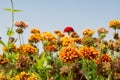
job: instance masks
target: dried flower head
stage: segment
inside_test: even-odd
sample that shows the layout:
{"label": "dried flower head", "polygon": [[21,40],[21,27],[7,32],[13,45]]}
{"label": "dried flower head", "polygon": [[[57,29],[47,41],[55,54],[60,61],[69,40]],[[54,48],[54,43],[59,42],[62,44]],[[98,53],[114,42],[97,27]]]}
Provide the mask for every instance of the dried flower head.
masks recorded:
{"label": "dried flower head", "polygon": [[102,62],[106,62],[110,63],[111,59],[110,55],[106,54],[102,54],[97,58],[96,63],[98,64]]}
{"label": "dried flower head", "polygon": [[20,56],[19,56],[17,60],[16,67],[18,70],[19,71],[21,71],[28,70],[31,65],[30,61],[31,61],[29,57],[22,55]]}
{"label": "dried flower head", "polygon": [[111,69],[111,64],[108,62],[102,62],[98,64],[97,67],[97,72],[100,76],[101,74],[102,76],[107,78],[110,73]]}
{"label": "dried flower head", "polygon": [[97,33],[99,34],[103,34],[101,33],[107,34],[108,33],[108,29],[107,31],[104,27],[101,27],[97,29]]}
{"label": "dried flower head", "polygon": [[68,76],[69,70],[68,66],[62,66],[60,69],[60,75],[65,77]]}
{"label": "dried flower head", "polygon": [[119,72],[120,74],[120,56],[118,57],[114,60],[114,61],[112,66],[113,70]]}
{"label": "dried flower head", "polygon": [[0,65],[4,65],[8,63],[9,60],[6,58],[5,59],[3,55],[0,55]]}
{"label": "dried flower head", "polygon": [[26,22],[20,21],[16,21],[14,25],[18,27],[19,28],[20,28],[24,29],[28,27],[28,24]]}
{"label": "dried flower head", "polygon": [[19,34],[22,34],[23,33],[23,29],[19,28],[17,30],[16,28],[16,32]]}

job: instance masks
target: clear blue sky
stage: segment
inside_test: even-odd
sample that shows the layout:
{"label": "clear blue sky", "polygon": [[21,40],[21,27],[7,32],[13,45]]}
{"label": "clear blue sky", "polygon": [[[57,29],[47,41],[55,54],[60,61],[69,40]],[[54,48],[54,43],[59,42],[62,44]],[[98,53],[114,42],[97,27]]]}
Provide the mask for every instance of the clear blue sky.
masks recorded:
{"label": "clear blue sky", "polygon": [[[24,11],[23,12],[15,13],[15,21],[25,21],[29,23],[29,27],[24,34],[26,39],[28,36],[28,31],[33,27],[39,28],[42,31],[40,32],[47,31],[53,32],[55,30],[63,30],[65,26],[69,25],[73,27],[75,30],[75,31],[79,33],[79,35],[83,35],[81,33],[82,29],[86,28],[90,28],[95,30],[99,27],[104,26],[107,30],[108,28],[108,22],[112,19],[120,19],[120,0],[13,0],[14,2],[15,9],[19,9]],[[5,8],[9,8],[11,7],[10,2],[10,0],[0,0],[0,36],[2,36],[3,40],[6,40],[6,26],[10,26],[11,24],[11,14],[1,9]],[[109,37],[112,35],[110,34],[108,37]],[[110,28],[109,30],[111,30]]]}

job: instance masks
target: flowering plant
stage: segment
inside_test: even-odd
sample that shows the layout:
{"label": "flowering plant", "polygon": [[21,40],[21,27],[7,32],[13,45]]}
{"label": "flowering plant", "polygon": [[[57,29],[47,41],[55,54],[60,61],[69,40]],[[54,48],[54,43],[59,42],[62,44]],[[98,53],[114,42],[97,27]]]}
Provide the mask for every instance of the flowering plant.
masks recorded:
{"label": "flowering plant", "polygon": [[[0,56],[0,80],[119,80],[120,78],[120,55],[119,57],[120,49],[120,37],[118,33],[117,32],[120,28],[120,21],[118,20],[111,20],[109,23],[109,27],[114,29],[115,31],[113,35],[113,39],[109,40],[106,40],[105,38],[108,32],[104,27],[98,28],[97,32],[98,36],[97,37],[93,37],[93,35],[95,31],[91,29],[85,29],[82,31],[83,37],[80,37],[78,33],[70,26],[65,27],[64,31],[56,30],[52,33],[53,32],[42,32],[38,29],[34,28],[31,29],[30,33],[31,33],[28,39],[27,38],[28,42],[24,42],[23,35],[26,28],[29,27],[27,23],[23,21],[18,21],[14,23],[12,23],[12,28],[9,28],[7,32],[8,37],[8,42],[6,43],[0,39],[0,43],[2,46],[2,53]],[[13,38],[14,32],[13,27],[16,27],[16,30],[15,30],[19,37],[18,39],[14,37]],[[13,8],[12,10],[12,14],[13,14],[15,10]],[[42,53],[40,48],[40,46],[41,48],[42,46],[43,50]],[[19,45],[15,42],[19,41]],[[64,32],[68,33],[68,35],[67,36]]]}

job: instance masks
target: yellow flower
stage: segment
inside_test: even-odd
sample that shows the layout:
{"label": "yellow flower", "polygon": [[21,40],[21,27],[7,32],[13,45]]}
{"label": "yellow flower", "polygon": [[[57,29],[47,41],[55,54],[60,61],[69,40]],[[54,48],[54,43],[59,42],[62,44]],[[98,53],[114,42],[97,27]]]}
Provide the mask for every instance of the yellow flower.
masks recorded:
{"label": "yellow flower", "polygon": [[54,42],[56,39],[55,35],[49,32],[43,32],[41,35],[42,42],[43,41],[47,41]]}
{"label": "yellow flower", "polygon": [[82,32],[83,35],[86,36],[92,36],[94,33],[94,31],[90,29],[84,29]]}
{"label": "yellow flower", "polygon": [[37,48],[34,47],[28,44],[25,44],[21,45],[18,49],[19,53],[23,54],[30,53],[28,54],[36,53],[37,52]]}
{"label": "yellow flower", "polygon": [[30,32],[34,34],[39,33],[40,35],[40,30],[33,28],[32,28]]}
{"label": "yellow flower", "polygon": [[66,36],[61,38],[62,44],[64,46],[75,45],[74,43],[74,39],[69,36]]}
{"label": "yellow flower", "polygon": [[33,73],[29,74],[25,72],[21,72],[21,73],[15,76],[15,80],[36,80],[35,77],[35,75]]}
{"label": "yellow flower", "polygon": [[115,29],[120,29],[120,20],[111,20],[109,23],[109,27]]}
{"label": "yellow flower", "polygon": [[74,47],[68,46],[69,47],[64,47],[60,50],[59,55],[59,59],[63,61],[64,62],[73,62],[77,59],[81,59],[83,56],[84,55],[80,54],[78,49]]}
{"label": "yellow flower", "polygon": [[41,35],[38,33],[34,33],[36,34],[31,35],[28,40],[29,42],[33,42],[36,43],[40,41],[41,39]]}

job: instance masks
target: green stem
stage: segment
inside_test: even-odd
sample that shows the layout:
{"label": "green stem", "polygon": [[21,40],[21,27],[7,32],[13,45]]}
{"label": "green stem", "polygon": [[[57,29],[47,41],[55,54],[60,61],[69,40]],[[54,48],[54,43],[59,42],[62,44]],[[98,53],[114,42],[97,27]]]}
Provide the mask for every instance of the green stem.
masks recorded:
{"label": "green stem", "polygon": [[21,46],[22,44],[20,34],[19,35],[19,40]]}
{"label": "green stem", "polygon": [[[14,12],[12,11],[12,25],[11,29],[13,29],[14,25]],[[11,2],[12,10],[14,10],[14,7],[13,0],[11,0]]]}
{"label": "green stem", "polygon": [[21,34],[22,42],[24,44],[23,34]]}

